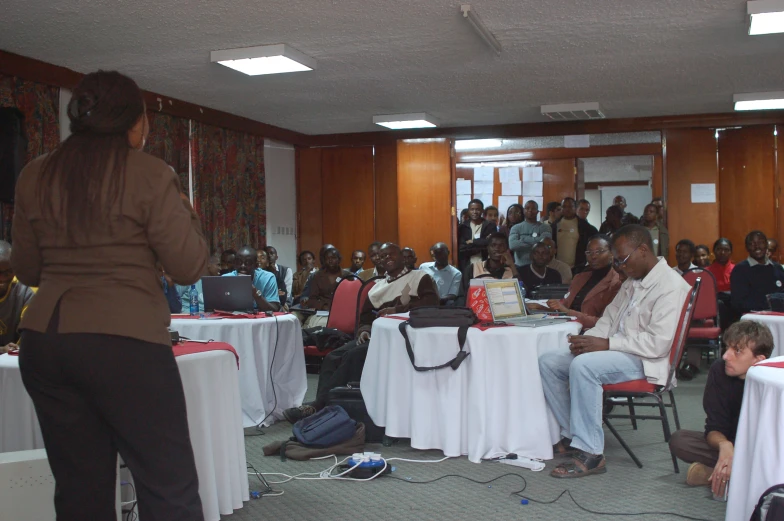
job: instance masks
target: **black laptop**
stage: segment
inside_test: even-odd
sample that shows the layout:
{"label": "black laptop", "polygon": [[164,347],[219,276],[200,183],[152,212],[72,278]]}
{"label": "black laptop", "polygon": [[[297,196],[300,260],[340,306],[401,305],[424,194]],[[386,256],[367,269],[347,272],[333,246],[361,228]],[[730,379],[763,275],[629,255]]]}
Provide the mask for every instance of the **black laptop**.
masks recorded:
{"label": "black laptop", "polygon": [[248,312],[254,310],[254,301],[251,288],[252,284],[252,277],[245,275],[231,276],[207,276],[202,278],[202,287],[205,311],[211,312],[216,310],[233,312],[237,311]]}

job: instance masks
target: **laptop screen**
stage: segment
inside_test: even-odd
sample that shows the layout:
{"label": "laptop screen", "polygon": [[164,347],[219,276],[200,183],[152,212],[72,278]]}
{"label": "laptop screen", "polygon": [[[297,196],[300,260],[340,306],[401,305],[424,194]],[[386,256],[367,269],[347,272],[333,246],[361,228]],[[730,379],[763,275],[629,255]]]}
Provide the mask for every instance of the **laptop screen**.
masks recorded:
{"label": "laptop screen", "polygon": [[515,278],[508,280],[501,280],[485,281],[485,287],[488,301],[494,321],[500,321],[525,317],[526,312],[518,282]]}

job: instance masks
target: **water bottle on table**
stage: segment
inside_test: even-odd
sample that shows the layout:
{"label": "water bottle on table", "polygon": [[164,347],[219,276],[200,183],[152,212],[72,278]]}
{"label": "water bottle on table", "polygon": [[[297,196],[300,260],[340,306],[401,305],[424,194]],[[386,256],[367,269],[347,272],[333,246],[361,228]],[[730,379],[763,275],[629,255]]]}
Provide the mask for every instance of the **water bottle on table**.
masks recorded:
{"label": "water bottle on table", "polygon": [[190,312],[190,316],[197,316],[199,313],[199,296],[195,284],[192,284],[189,292]]}

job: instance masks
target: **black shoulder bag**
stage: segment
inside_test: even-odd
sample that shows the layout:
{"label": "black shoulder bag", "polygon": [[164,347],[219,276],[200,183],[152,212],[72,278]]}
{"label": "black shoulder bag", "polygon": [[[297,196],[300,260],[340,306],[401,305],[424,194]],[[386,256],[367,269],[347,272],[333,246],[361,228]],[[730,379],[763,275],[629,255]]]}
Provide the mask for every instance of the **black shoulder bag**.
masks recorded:
{"label": "black shoulder bag", "polygon": [[[414,369],[421,372],[440,369],[449,367],[456,371],[460,365],[470,353],[464,351],[468,328],[480,321],[471,309],[462,307],[420,307],[410,311],[409,320],[401,323],[399,329],[405,341],[407,352]],[[412,346],[407,333],[407,326],[414,328],[439,327],[458,327],[459,352],[455,358],[443,364],[432,367],[420,367],[416,365]]]}

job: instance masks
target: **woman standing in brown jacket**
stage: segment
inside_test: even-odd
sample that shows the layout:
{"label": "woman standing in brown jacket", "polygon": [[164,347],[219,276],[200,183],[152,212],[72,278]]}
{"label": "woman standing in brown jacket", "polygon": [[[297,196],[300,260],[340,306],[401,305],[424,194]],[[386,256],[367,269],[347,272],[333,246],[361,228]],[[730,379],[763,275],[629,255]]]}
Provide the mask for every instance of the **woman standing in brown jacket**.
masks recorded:
{"label": "woman standing in brown jacket", "polygon": [[158,260],[176,283],[186,285],[196,282],[206,270],[209,253],[197,217],[182,192],[176,174],[162,161],[142,152],[148,129],[142,92],[132,80],[116,72],[98,72],[86,75],[74,91],[68,110],[72,135],[50,154],[36,159],[26,166],[17,183],[13,227],[12,265],[20,282],[39,288],[21,324],[20,366],[24,383],[34,403],[56,485],[55,504],[58,521],[115,519],[116,456],[118,451],[134,476],[140,518],[151,520],[203,520],[193,453],[190,443],[183,390],[167,329],[171,316],[156,276],[155,265]]}

